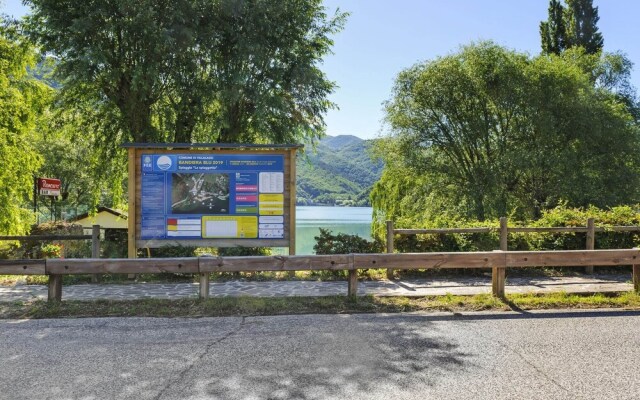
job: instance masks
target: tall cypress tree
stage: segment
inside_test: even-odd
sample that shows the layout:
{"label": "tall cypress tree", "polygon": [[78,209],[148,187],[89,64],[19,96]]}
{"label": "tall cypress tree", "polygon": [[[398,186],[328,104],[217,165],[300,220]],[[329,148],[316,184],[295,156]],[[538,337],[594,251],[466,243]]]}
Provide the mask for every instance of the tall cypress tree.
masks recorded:
{"label": "tall cypress tree", "polygon": [[594,54],[602,50],[604,42],[602,35],[598,30],[597,23],[599,19],[598,12],[598,8],[593,6],[592,0],[565,0],[567,4],[565,15],[567,34],[567,47],[572,47],[581,46],[590,54]]}
{"label": "tall cypress tree", "polygon": [[555,54],[559,55],[566,47],[566,37],[565,10],[559,0],[550,0],[548,11],[548,20],[540,22],[540,33],[543,53],[548,54]]}
{"label": "tall cypress tree", "polygon": [[598,30],[597,23],[599,19],[598,8],[593,6],[593,0],[565,0],[566,7],[561,4],[560,0],[550,0],[548,11],[548,20],[540,22],[540,30],[542,50],[544,54],[559,54],[568,48],[580,46],[584,48],[588,54],[594,54],[602,50],[604,41],[602,35]]}

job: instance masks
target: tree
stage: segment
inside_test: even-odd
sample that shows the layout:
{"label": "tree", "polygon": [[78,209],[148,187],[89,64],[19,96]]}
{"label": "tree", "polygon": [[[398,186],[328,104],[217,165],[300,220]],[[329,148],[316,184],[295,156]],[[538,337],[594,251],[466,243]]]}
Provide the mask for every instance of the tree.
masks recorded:
{"label": "tree", "polygon": [[216,125],[220,127],[217,141],[222,142],[236,141],[249,143],[259,140],[281,143],[294,141],[304,138],[312,141],[322,136],[324,129],[323,114],[334,105],[326,98],[335,87],[318,67],[322,57],[328,53],[333,43],[329,36],[342,28],[347,15],[338,13],[329,21],[320,1],[296,1],[278,2],[257,0],[242,2],[228,0],[222,2],[219,14],[223,41],[215,55],[217,94],[217,103],[220,107]]}
{"label": "tree", "polygon": [[[567,52],[560,56],[532,57],[505,49],[489,41],[464,47],[458,53],[414,66],[400,73],[394,86],[392,99],[385,105],[391,136],[380,143],[379,153],[385,161],[384,175],[372,191],[372,202],[377,213],[396,219],[433,220],[445,215],[454,218],[470,218],[480,220],[508,215],[524,218],[539,218],[542,210],[553,207],[563,200],[574,206],[609,206],[638,200],[639,131],[628,108],[615,94],[603,87],[594,87],[591,74],[584,71],[584,65],[601,59],[580,51]],[[579,64],[580,54],[589,59]]]}
{"label": "tree", "polygon": [[567,47],[583,47],[588,54],[595,54],[601,52],[604,42],[602,35],[598,30],[597,23],[599,21],[598,8],[593,6],[592,0],[566,0],[567,6],[565,18],[566,22],[567,39]]}
{"label": "tree", "polygon": [[95,104],[105,108],[105,113],[113,117],[118,128],[105,131],[112,146],[124,141],[149,142],[167,141],[188,142],[194,141],[243,142],[267,141],[276,142],[319,138],[324,131],[323,113],[334,105],[326,98],[335,87],[317,67],[332,45],[330,35],[342,28],[346,14],[339,13],[328,19],[320,0],[290,0],[282,2],[263,0],[193,0],[161,1],[103,0],[92,2],[63,2],[52,0],[28,0],[34,11],[30,25],[31,34],[45,50],[59,57],[57,72],[70,99],[93,94]]}
{"label": "tree", "polygon": [[604,41],[602,35],[598,30],[597,23],[599,21],[598,8],[593,6],[592,0],[565,0],[566,8],[557,0],[550,0],[548,11],[548,20],[540,23],[540,30],[542,50],[544,54],[560,54],[567,49],[575,47],[583,47],[588,54],[596,54],[602,52]]}
{"label": "tree", "polygon": [[19,33],[11,23],[2,18],[0,22],[0,158],[2,165],[0,171],[0,234],[22,234],[28,231],[29,226],[34,222],[33,214],[28,208],[33,186],[33,176],[40,164],[41,159],[32,145],[35,134],[33,130],[38,117],[49,101],[50,91],[47,86],[29,77],[27,73],[27,68],[34,65],[36,57],[33,48]]}
{"label": "tree", "polygon": [[554,54],[559,55],[566,47],[566,29],[564,17],[565,17],[565,10],[559,0],[550,0],[548,11],[548,20],[540,23],[540,33],[543,53],[548,54]]}

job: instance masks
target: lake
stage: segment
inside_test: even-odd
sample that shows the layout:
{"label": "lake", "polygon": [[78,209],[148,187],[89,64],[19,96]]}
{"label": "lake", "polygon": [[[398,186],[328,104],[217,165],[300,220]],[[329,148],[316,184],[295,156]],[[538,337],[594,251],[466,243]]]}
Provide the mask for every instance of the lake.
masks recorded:
{"label": "lake", "polygon": [[334,234],[341,233],[356,235],[371,240],[372,207],[333,207],[311,206],[298,206],[296,209],[296,254],[301,255],[305,255],[314,254],[313,247],[316,243],[314,237],[320,234],[319,228],[331,230]]}

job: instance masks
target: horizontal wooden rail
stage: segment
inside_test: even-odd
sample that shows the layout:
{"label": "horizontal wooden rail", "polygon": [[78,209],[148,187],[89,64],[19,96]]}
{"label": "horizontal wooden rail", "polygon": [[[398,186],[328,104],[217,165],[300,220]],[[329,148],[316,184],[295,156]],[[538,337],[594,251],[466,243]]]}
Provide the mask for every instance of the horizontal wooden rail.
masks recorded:
{"label": "horizontal wooden rail", "polygon": [[406,235],[427,234],[458,234],[481,233],[489,233],[493,231],[498,231],[498,228],[484,227],[478,228],[443,228],[421,229],[393,229],[394,234]]}
{"label": "horizontal wooden rail", "polygon": [[349,255],[316,255],[312,256],[260,256],[244,257],[240,256],[236,257],[199,257],[200,273],[221,272],[243,272],[266,271],[286,271],[309,270],[348,270],[353,269],[352,260]]}
{"label": "horizontal wooden rail", "polygon": [[46,262],[42,259],[26,259],[24,260],[0,260],[0,274],[7,275],[43,275],[46,273],[45,266]]}
{"label": "horizontal wooden rail", "polygon": [[[483,233],[500,232],[500,227],[480,227],[478,228],[440,228],[418,229],[393,229],[393,234],[404,235],[431,234],[462,234]],[[573,227],[507,227],[508,233],[583,233],[588,231],[588,228],[583,226],[577,226]],[[640,232],[640,226],[607,226],[603,227],[598,227],[594,228],[594,232]]]}
{"label": "horizontal wooden rail", "polygon": [[490,268],[496,265],[504,266],[504,255],[498,252],[444,252],[440,253],[412,253],[354,254],[354,268],[380,268],[403,269],[436,269],[459,268]]}
{"label": "horizontal wooden rail", "polygon": [[102,274],[108,273],[119,274],[160,273],[199,273],[199,265],[198,258],[147,258],[143,259],[46,259],[46,273],[52,275]]}
{"label": "horizontal wooden rail", "polygon": [[207,257],[179,258],[103,259],[72,259],[0,260],[0,274],[18,275],[29,274],[70,275],[104,273],[124,274],[135,273],[201,273],[224,272],[287,271],[351,270],[374,268],[431,269],[464,268],[472,269],[496,267],[542,267],[555,266],[560,267],[593,265],[606,266],[634,265],[640,262],[640,249],[609,250],[521,251],[462,252],[348,254],[344,255],[274,256]]}
{"label": "horizontal wooden rail", "polygon": [[54,240],[58,241],[73,240],[89,240],[94,237],[91,235],[34,235],[32,236],[0,236],[0,240],[7,241],[13,240],[20,241],[50,241]]}
{"label": "horizontal wooden rail", "polygon": [[491,268],[494,282],[493,291],[496,296],[504,296],[504,268],[516,267],[614,266],[633,265],[632,281],[636,292],[640,292],[640,249],[620,249],[614,250],[534,251],[517,251],[410,253],[400,254],[389,253],[373,254],[323,255],[301,256],[259,256],[223,257],[121,259],[57,259],[35,260],[0,260],[0,274],[22,275],[39,274],[46,274],[50,276],[49,287],[49,300],[60,300],[62,293],[62,275],[115,273],[128,274],[153,273],[185,273],[200,274],[200,297],[207,298],[209,289],[209,273],[214,272],[233,272],[317,270],[349,270],[348,289],[349,295],[355,296],[357,289],[356,271],[360,269],[373,268],[406,269],[487,268]]}

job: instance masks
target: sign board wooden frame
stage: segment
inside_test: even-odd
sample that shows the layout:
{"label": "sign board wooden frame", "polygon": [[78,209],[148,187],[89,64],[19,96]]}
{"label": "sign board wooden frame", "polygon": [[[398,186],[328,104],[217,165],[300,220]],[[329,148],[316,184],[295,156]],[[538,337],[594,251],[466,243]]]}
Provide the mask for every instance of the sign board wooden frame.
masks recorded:
{"label": "sign board wooden frame", "polygon": [[[297,151],[303,145],[254,145],[232,144],[139,144],[134,143],[122,145],[128,150],[128,192],[129,206],[128,229],[128,258],[136,258],[137,248],[153,248],[178,245],[208,247],[289,247],[289,254],[295,254],[295,215],[296,193],[296,157]],[[243,238],[175,239],[163,238],[158,240],[142,238],[141,231],[142,212],[141,208],[142,194],[142,157],[152,155],[168,156],[180,154],[232,156],[239,156],[244,157],[254,155],[262,156],[267,155],[282,156],[284,163],[283,167],[284,175],[284,202],[283,206],[284,226],[284,238]]]}

